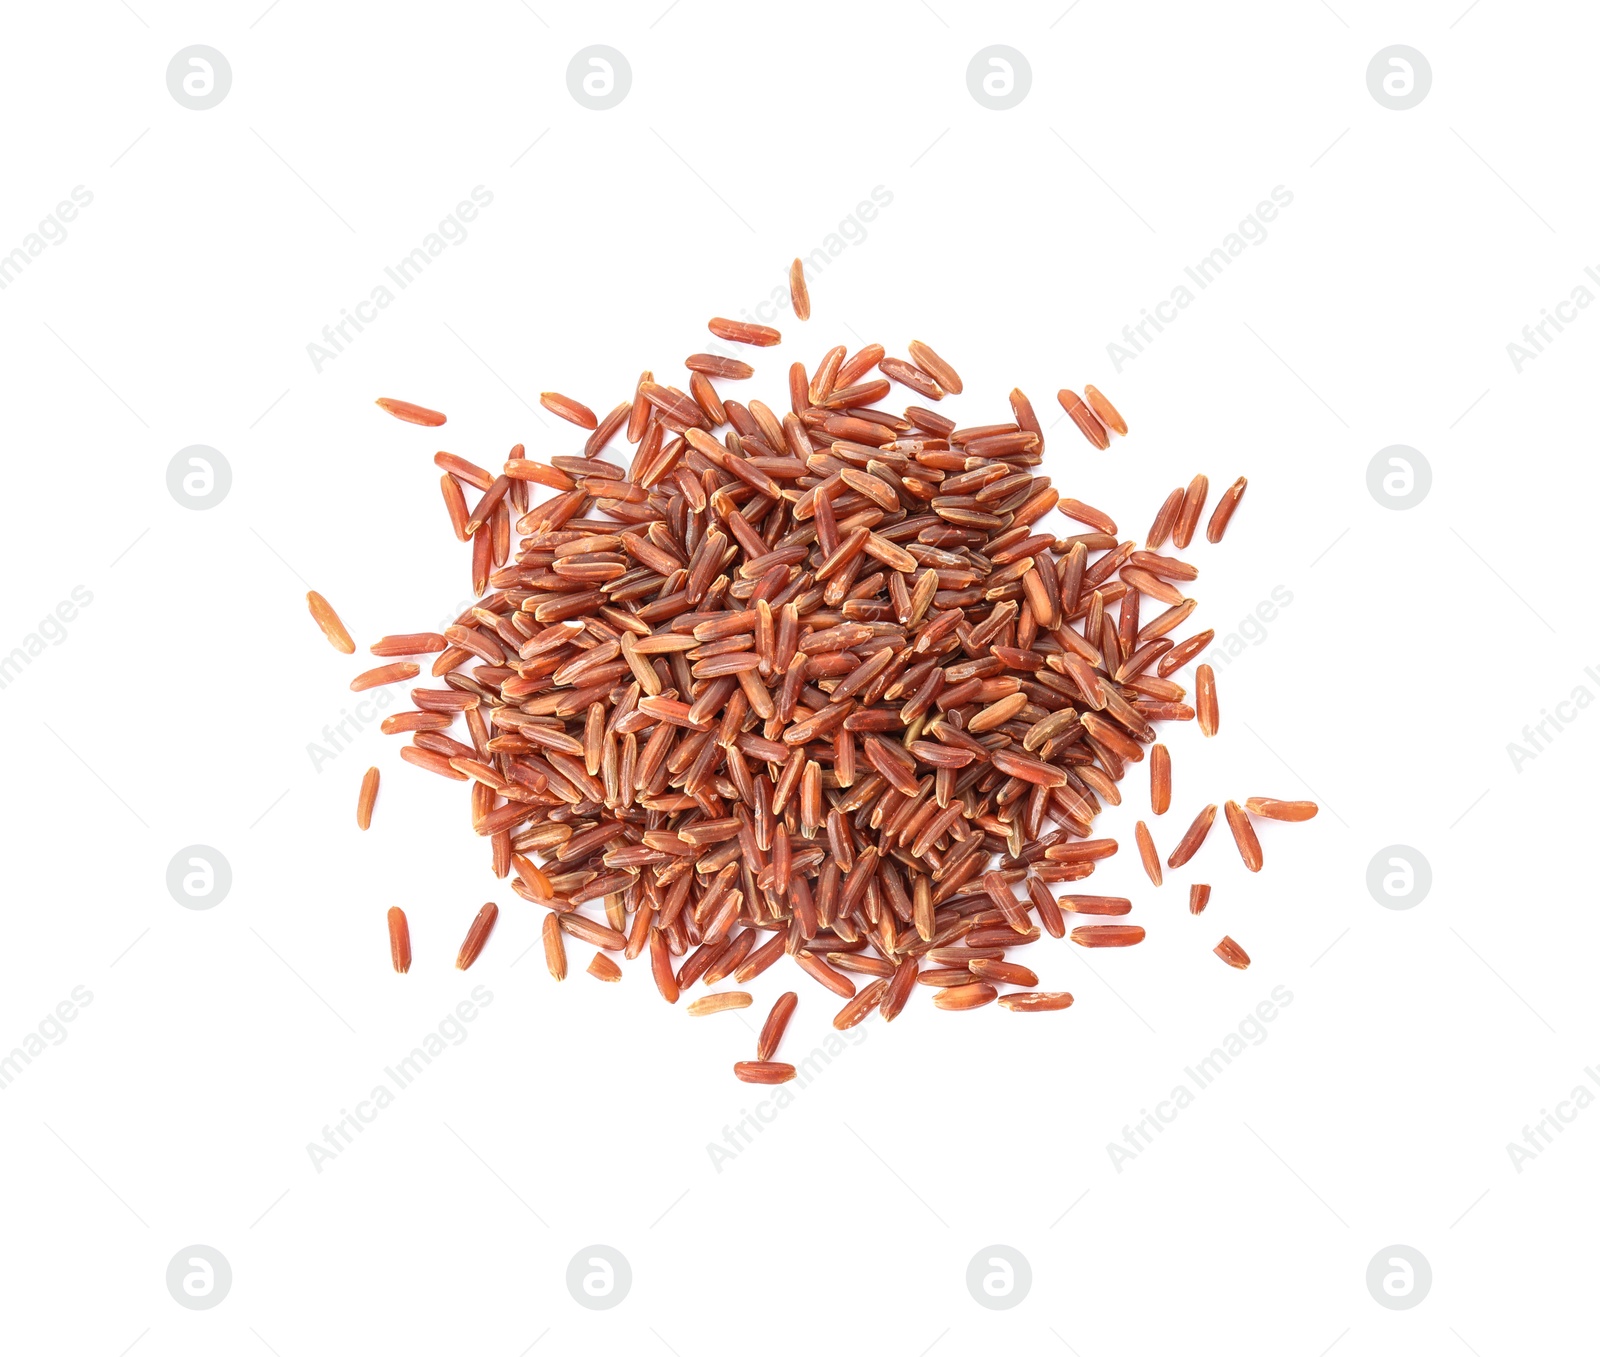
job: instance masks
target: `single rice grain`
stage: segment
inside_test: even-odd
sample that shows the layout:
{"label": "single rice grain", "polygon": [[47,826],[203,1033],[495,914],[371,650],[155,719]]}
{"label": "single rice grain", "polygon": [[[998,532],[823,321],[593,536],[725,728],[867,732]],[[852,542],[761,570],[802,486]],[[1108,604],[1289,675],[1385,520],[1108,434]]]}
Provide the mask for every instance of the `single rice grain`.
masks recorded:
{"label": "single rice grain", "polygon": [[787,1063],[771,1061],[745,1061],[734,1063],[734,1075],[743,1082],[767,1085],[780,1084],[793,1080],[796,1076],[796,1066]]}
{"label": "single rice grain", "polygon": [[359,793],[356,819],[359,828],[364,831],[370,827],[372,813],[379,788],[380,773],[378,767],[369,767],[363,777]]}
{"label": "single rice grain", "polygon": [[1243,970],[1250,966],[1250,958],[1243,948],[1229,936],[1225,935],[1212,951],[1229,966]]}
{"label": "single rice grain", "polygon": [[458,952],[456,968],[463,971],[469,968],[481,953],[494,927],[499,912],[497,904],[490,902],[484,905],[472,922]]}
{"label": "single rice grain", "polygon": [[597,430],[598,420],[593,411],[585,405],[571,398],[555,392],[543,392],[540,396],[540,403],[557,416],[586,430]]}
{"label": "single rice grain", "polygon": [[1120,436],[1127,436],[1128,428],[1126,422],[1109,400],[1095,386],[1086,384],[1083,393],[1085,399],[1095,415],[1107,429],[1112,430]]}
{"label": "single rice grain", "polygon": [[1180,549],[1188,547],[1206,501],[1209,485],[1208,478],[1203,474],[1198,474],[1193,479],[1185,492],[1183,501],[1172,531],[1172,542]]}
{"label": "single rice grain", "polygon": [[1220,542],[1243,494],[1247,484],[1246,478],[1240,476],[1220,497],[1207,526],[1207,541],[1214,544]]}
{"label": "single rice grain", "polygon": [[810,319],[811,307],[808,289],[805,278],[803,264],[801,258],[796,258],[791,264],[789,274],[789,282],[792,306],[797,319],[804,321]]}
{"label": "single rice grain", "polygon": [[309,611],[331,645],[342,653],[354,654],[355,644],[337,614],[322,595],[314,590],[307,593]]}
{"label": "single rice grain", "polygon": [[1202,734],[1208,737],[1216,736],[1219,726],[1219,716],[1214,669],[1208,664],[1200,664],[1196,671],[1196,709],[1198,721]]}
{"label": "single rice grain", "polygon": [[407,917],[402,909],[397,906],[387,910],[387,922],[390,944],[392,965],[395,972],[403,974],[409,971],[411,963],[411,945]]}
{"label": "single rice grain", "polygon": [[1145,871],[1154,886],[1162,885],[1162,873],[1160,860],[1148,827],[1141,819],[1135,826],[1135,836],[1140,858]]}
{"label": "single rice grain", "polygon": [[757,1045],[757,1062],[768,1062],[777,1050],[798,1003],[797,993],[790,991],[783,994],[775,1001],[761,1030]]}
{"label": "single rice grain", "polygon": [[1058,1011],[1071,1007],[1074,1001],[1073,994],[1066,992],[1035,991],[1031,992],[1017,992],[1000,995],[998,1001],[1001,1006],[1009,1010],[1023,1012]]}
{"label": "single rice grain", "polygon": [[396,418],[406,422],[431,427],[442,426],[446,421],[446,416],[438,411],[397,399],[384,397],[377,400],[376,404]]}
{"label": "single rice grain", "polygon": [[1234,801],[1230,800],[1225,803],[1224,810],[1242,860],[1250,872],[1259,872],[1264,862],[1258,839],[1245,811]]}
{"label": "single rice grain", "polygon": [[1087,925],[1073,929],[1069,935],[1071,941],[1081,946],[1092,948],[1125,947],[1135,945],[1144,939],[1146,930],[1136,925]]}
{"label": "single rice grain", "polygon": [[1285,801],[1268,798],[1252,797],[1244,802],[1245,809],[1252,815],[1275,820],[1291,822],[1301,822],[1314,818],[1318,810],[1316,803],[1308,801]]}
{"label": "single rice grain", "polygon": [[1170,805],[1172,784],[1170,754],[1165,744],[1157,743],[1150,748],[1150,799],[1152,814],[1159,815],[1165,814]]}
{"label": "single rice grain", "polygon": [[1189,861],[1203,844],[1213,824],[1217,809],[1216,804],[1207,804],[1197,815],[1168,858],[1168,867],[1174,869],[1181,867]]}
{"label": "single rice grain", "polygon": [[701,996],[687,1005],[686,1012],[695,1017],[748,1008],[753,1001],[750,993],[742,991],[725,991]]}

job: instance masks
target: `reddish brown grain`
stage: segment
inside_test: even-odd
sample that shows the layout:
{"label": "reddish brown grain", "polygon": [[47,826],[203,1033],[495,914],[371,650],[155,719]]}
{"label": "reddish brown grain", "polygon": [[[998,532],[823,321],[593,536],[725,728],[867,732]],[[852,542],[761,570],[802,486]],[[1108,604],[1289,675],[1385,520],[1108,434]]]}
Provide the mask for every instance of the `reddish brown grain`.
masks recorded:
{"label": "reddish brown grain", "polygon": [[766,1061],[735,1062],[734,1069],[735,1076],[742,1081],[754,1084],[773,1085],[792,1081],[796,1076],[796,1067],[782,1062]]}
{"label": "reddish brown grain", "polygon": [[350,681],[350,691],[359,692],[394,683],[406,681],[415,677],[420,673],[420,668],[417,664],[409,662],[400,662],[367,670]]}
{"label": "reddish brown grain", "polygon": [[757,1045],[757,1062],[768,1062],[781,1043],[784,1034],[797,1006],[798,996],[794,991],[783,993],[775,1002],[761,1030]]}
{"label": "reddish brown grain", "polygon": [[622,972],[617,963],[603,952],[596,952],[585,971],[597,980],[609,983],[621,981]]}
{"label": "reddish brown grain", "polygon": [[379,787],[380,774],[378,767],[370,767],[364,775],[360,788],[356,816],[358,827],[365,832],[370,826],[371,818]]}
{"label": "reddish brown grain", "polygon": [[746,991],[725,991],[699,997],[687,1005],[686,1011],[691,1017],[706,1016],[722,1012],[739,1010],[750,1007],[753,997]]}
{"label": "reddish brown grain", "polygon": [[1208,478],[1203,474],[1197,474],[1185,491],[1183,501],[1172,530],[1172,542],[1180,549],[1188,547],[1206,501],[1209,485]]}
{"label": "reddish brown grain", "polygon": [[1109,448],[1109,437],[1103,424],[1077,393],[1069,389],[1058,390],[1058,401],[1086,438],[1097,448],[1103,450]]}
{"label": "reddish brown grain", "polygon": [[1154,886],[1162,885],[1162,874],[1160,858],[1147,825],[1141,820],[1135,824],[1135,837],[1140,859],[1146,873]]}
{"label": "reddish brown grain", "polygon": [[472,922],[458,952],[456,968],[463,971],[469,968],[482,952],[494,927],[499,912],[497,904],[490,902],[484,905]]}
{"label": "reddish brown grain", "polygon": [[[873,342],[790,365],[781,404],[723,399],[711,382],[746,381],[758,365],[711,353],[689,355],[687,392],[644,375],[602,420],[570,398],[550,395],[551,409],[591,432],[578,455],[517,445],[495,473],[450,452],[435,456],[453,528],[469,544],[473,602],[432,632],[383,638],[373,653],[408,661],[363,673],[354,690],[417,676],[413,657],[431,653],[434,682],[381,722],[387,732],[414,732],[402,759],[469,788],[469,823],[499,877],[540,912],[548,966],[563,973],[569,937],[602,950],[589,971],[608,979],[646,952],[658,991],[671,1003],[694,984],[748,983],[786,956],[845,1003],[838,1025],[901,1013],[922,982],[948,1010],[998,1002],[1024,1012],[1070,1004],[1064,992],[995,994],[998,984],[1033,988],[1054,962],[1041,936],[1066,937],[1068,915],[1117,919],[1133,907],[1123,896],[1052,896],[1059,883],[1081,882],[1118,849],[1098,815],[1122,801],[1121,779],[1151,749],[1151,813],[1170,807],[1170,758],[1158,732],[1166,721],[1212,721],[1203,674],[1195,701],[1167,675],[1202,651],[1211,634],[1169,641],[1198,605],[1181,592],[1199,572],[1161,548],[1189,542],[1205,504],[1204,478],[1168,498],[1144,547],[1121,540],[1111,513],[1056,490],[1040,472],[1045,434],[1028,399],[1015,389],[998,422],[958,424],[925,407],[962,388],[949,362],[917,340],[901,360]],[[1128,424],[1097,389],[1059,396],[1082,433],[1101,449]],[[792,994],[776,1006],[741,1077],[765,1082],[794,1075],[770,1058],[796,1004]],[[1079,946],[1131,946],[1144,930],[1121,921],[1080,925],[1069,934]],[[718,317],[709,327],[722,340],[762,347],[780,342],[772,327]],[[1133,830],[1153,882],[1162,872],[1147,824]],[[880,409],[892,379],[926,404]],[[701,992],[690,1012],[720,1011],[744,999]],[[800,260],[791,297],[798,321],[810,311]],[[623,430],[634,449],[612,459],[606,445]],[[469,935],[475,957],[494,917]],[[1223,527],[1231,490],[1211,518]]]}
{"label": "reddish brown grain", "polygon": [[1164,744],[1158,743],[1152,745],[1150,752],[1150,801],[1152,813],[1159,816],[1166,813],[1170,805],[1172,785],[1170,753]]}
{"label": "reddish brown grain", "polygon": [[431,427],[443,425],[446,421],[446,416],[437,411],[401,400],[384,397],[375,401],[379,406],[396,418],[406,422]]}
{"label": "reddish brown grain", "polygon": [[323,596],[314,590],[307,593],[308,610],[331,645],[342,653],[354,654],[355,644],[338,615]]}
{"label": "reddish brown grain", "polygon": [[1221,540],[1247,486],[1246,478],[1240,477],[1224,491],[1217,504],[1209,521],[1206,534],[1208,542],[1215,544]]}
{"label": "reddish brown grain", "polygon": [[800,258],[796,258],[791,264],[789,272],[789,283],[792,306],[797,319],[804,321],[810,319],[811,309],[808,287],[806,282],[803,263]]}
{"label": "reddish brown grain", "polygon": [[1225,803],[1224,810],[1241,858],[1248,870],[1258,873],[1263,865],[1262,851],[1253,827],[1244,810],[1235,802],[1230,800]]}
{"label": "reddish brown grain", "polygon": [[1208,804],[1199,812],[1169,856],[1167,867],[1174,869],[1182,866],[1190,860],[1202,845],[1214,822],[1217,808],[1215,804]]}
{"label": "reddish brown grain", "polygon": [[1072,993],[1057,991],[1035,991],[1031,992],[1017,992],[1000,995],[998,1001],[1000,1005],[1012,1011],[1027,1012],[1060,1011],[1073,1005],[1074,999]]}
{"label": "reddish brown grain", "polygon": [[1212,951],[1230,967],[1243,970],[1250,966],[1250,958],[1243,948],[1229,936],[1225,935]]}
{"label": "reddish brown grain", "polygon": [[1128,428],[1126,422],[1116,408],[1095,386],[1086,384],[1083,392],[1085,400],[1095,415],[1105,427],[1121,436],[1127,436]]}
{"label": "reddish brown grain", "polygon": [[1316,803],[1308,801],[1285,801],[1268,798],[1253,797],[1245,799],[1244,806],[1251,815],[1285,822],[1303,822],[1316,816],[1318,809]]}
{"label": "reddish brown grain", "polygon": [[1069,936],[1071,941],[1085,947],[1096,948],[1124,947],[1134,945],[1144,940],[1145,930],[1139,925],[1086,925],[1073,929]]}
{"label": "reddish brown grain", "polygon": [[411,944],[407,918],[401,907],[395,906],[387,910],[387,923],[390,945],[392,967],[398,973],[404,974],[409,971],[412,959]]}
{"label": "reddish brown grain", "polygon": [[586,430],[595,430],[598,425],[597,417],[590,408],[574,399],[555,392],[543,392],[540,396],[540,403],[557,416]]}
{"label": "reddish brown grain", "polygon": [[543,946],[547,968],[551,976],[559,982],[565,979],[568,971],[567,957],[563,936],[559,926],[558,917],[553,913],[545,915],[541,930]]}
{"label": "reddish brown grain", "polygon": [[1198,723],[1203,735],[1210,737],[1216,735],[1219,727],[1219,714],[1214,669],[1208,664],[1200,664],[1196,670],[1196,708]]}

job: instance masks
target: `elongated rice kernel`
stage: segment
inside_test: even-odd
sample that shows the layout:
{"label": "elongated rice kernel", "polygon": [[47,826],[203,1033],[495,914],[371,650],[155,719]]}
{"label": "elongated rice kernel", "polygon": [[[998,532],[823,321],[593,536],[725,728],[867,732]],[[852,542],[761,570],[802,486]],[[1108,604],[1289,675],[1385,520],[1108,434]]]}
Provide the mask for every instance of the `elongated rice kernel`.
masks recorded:
{"label": "elongated rice kernel", "polygon": [[914,340],[909,343],[908,348],[912,361],[925,372],[947,393],[957,395],[963,392],[963,384],[956,370],[928,346],[919,341]]}
{"label": "elongated rice kernel", "polygon": [[785,1031],[798,1003],[798,997],[793,991],[782,994],[775,1002],[762,1028],[757,1045],[757,1062],[768,1062],[779,1046]]}
{"label": "elongated rice kernel", "polygon": [[1110,447],[1109,437],[1104,426],[1095,414],[1073,390],[1061,388],[1058,392],[1058,400],[1086,438],[1097,448],[1103,450]]}
{"label": "elongated rice kernel", "polygon": [[543,392],[540,396],[540,404],[559,417],[587,430],[595,430],[598,425],[597,418],[590,408],[575,400],[556,392]]}
{"label": "elongated rice kernel", "polygon": [[396,906],[387,910],[387,923],[390,943],[392,965],[395,972],[403,974],[408,972],[411,964],[411,945],[407,918],[403,910]]}
{"label": "elongated rice kernel", "polygon": [[563,937],[556,914],[550,913],[545,916],[541,930],[544,953],[548,970],[552,977],[559,982],[565,979],[568,971],[567,958]]}
{"label": "elongated rice kernel", "polygon": [[692,1001],[685,1010],[691,1016],[704,1016],[726,1011],[730,1011],[748,1008],[752,1002],[752,997],[749,993],[741,991],[729,991],[704,995]]}
{"label": "elongated rice kernel", "polygon": [[936,1007],[952,1011],[964,1011],[983,1006],[994,1001],[998,993],[992,985],[979,982],[963,984],[941,989],[934,995],[933,1002]]}
{"label": "elongated rice kernel", "polygon": [[469,968],[481,953],[498,917],[498,907],[493,901],[485,904],[474,919],[458,952],[456,968],[463,971]]}
{"label": "elongated rice kernel", "polygon": [[735,1063],[734,1070],[736,1077],[745,1082],[757,1084],[779,1084],[793,1080],[796,1075],[796,1069],[793,1065],[781,1062],[767,1061],[744,1061]]}
{"label": "elongated rice kernel", "polygon": [[1252,797],[1245,800],[1244,807],[1252,815],[1286,822],[1300,822],[1314,818],[1318,810],[1316,803],[1308,801],[1285,801],[1268,798]]}
{"label": "elongated rice kernel", "polygon": [[351,691],[359,692],[394,683],[406,681],[417,676],[421,668],[413,662],[401,662],[369,669],[351,680],[350,687]]}
{"label": "elongated rice kernel", "polygon": [[1244,492],[1247,484],[1246,478],[1240,476],[1220,497],[1207,526],[1207,541],[1214,544],[1220,542]]}
{"label": "elongated rice kernel", "polygon": [[346,654],[354,654],[355,644],[337,614],[320,593],[311,590],[307,595],[308,606],[311,614],[325,636],[335,649]]}
{"label": "elongated rice kernel", "polygon": [[1219,727],[1219,715],[1214,671],[1210,665],[1202,664],[1196,668],[1196,709],[1198,721],[1202,734],[1208,737],[1215,736]]}
{"label": "elongated rice kernel", "polygon": [[791,263],[789,274],[789,282],[792,306],[797,319],[804,321],[810,319],[811,309],[808,289],[805,279],[803,263],[799,257]]}
{"label": "elongated rice kernel", "polygon": [[1152,813],[1161,816],[1169,809],[1171,797],[1171,766],[1170,753],[1164,744],[1156,743],[1150,748],[1150,797]]}
{"label": "elongated rice kernel", "polygon": [[375,401],[379,406],[396,418],[406,422],[431,427],[443,425],[446,421],[446,416],[439,412],[401,400],[384,397]]}
{"label": "elongated rice kernel", "polygon": [[1136,842],[1143,867],[1153,885],[1160,886],[1162,882],[1162,873],[1159,855],[1156,850],[1149,829],[1143,820],[1136,822],[1135,830]]}
{"label": "elongated rice kernel", "polygon": [[372,813],[379,787],[380,774],[378,767],[369,767],[362,780],[358,799],[357,816],[358,827],[364,831],[370,827]]}
{"label": "elongated rice kernel", "polygon": [[1180,549],[1188,547],[1207,497],[1209,484],[1208,479],[1204,474],[1198,474],[1192,480],[1186,491],[1172,531],[1172,542]]}
{"label": "elongated rice kernel", "polygon": [[1129,428],[1122,416],[1106,397],[1095,386],[1086,384],[1083,393],[1086,401],[1095,415],[1107,429],[1112,430],[1120,436],[1126,436]]}
{"label": "elongated rice kernel", "polygon": [[1174,869],[1181,867],[1191,859],[1203,843],[1214,821],[1217,808],[1215,804],[1207,804],[1197,815],[1169,856],[1167,867]]}
{"label": "elongated rice kernel", "polygon": [[732,342],[744,343],[763,347],[776,345],[781,342],[781,333],[773,328],[752,323],[741,322],[718,317],[708,322],[708,328],[719,338]]}
{"label": "elongated rice kernel", "polygon": [[1224,805],[1225,814],[1243,862],[1251,872],[1259,872],[1263,863],[1261,848],[1253,827],[1244,811],[1236,802],[1229,800]]}
{"label": "elongated rice kernel", "polygon": [[1074,1001],[1073,994],[1066,992],[1034,991],[1009,993],[1000,995],[998,1001],[1000,1005],[1012,1011],[1025,1012],[1058,1011],[1071,1007]]}
{"label": "elongated rice kernel", "polygon": [[1071,941],[1085,947],[1095,948],[1132,946],[1144,940],[1146,930],[1136,925],[1089,925],[1073,929],[1069,935]]}

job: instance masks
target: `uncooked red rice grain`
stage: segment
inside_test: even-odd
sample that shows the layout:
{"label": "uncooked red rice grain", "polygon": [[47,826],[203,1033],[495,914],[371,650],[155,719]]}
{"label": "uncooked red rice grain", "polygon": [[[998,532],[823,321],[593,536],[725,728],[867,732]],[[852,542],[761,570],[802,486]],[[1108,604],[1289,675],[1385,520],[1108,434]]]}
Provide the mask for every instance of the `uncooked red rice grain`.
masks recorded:
{"label": "uncooked red rice grain", "polygon": [[[1202,665],[1194,709],[1170,674],[1205,648],[1211,632],[1169,642],[1197,605],[1178,589],[1198,572],[1163,546],[1187,547],[1206,503],[1205,476],[1167,498],[1141,552],[1107,512],[1061,494],[1039,475],[1045,435],[1026,395],[1010,392],[1010,420],[961,425],[921,405],[878,410],[894,378],[929,402],[962,392],[961,378],[941,355],[913,340],[903,361],[874,342],[790,364],[784,404],[724,399],[713,383],[754,376],[752,363],[707,353],[689,356],[687,393],[645,373],[602,420],[580,402],[546,392],[546,407],[591,432],[578,455],[517,444],[496,474],[451,452],[434,455],[454,533],[469,543],[475,603],[438,631],[385,637],[370,648],[379,657],[431,655],[434,680],[381,728],[413,735],[401,758],[470,788],[471,826],[516,894],[541,908],[547,967],[563,977],[568,936],[601,949],[587,969],[604,980],[646,951],[661,997],[793,965],[845,1001],[837,1025],[899,1014],[925,985],[935,1006],[960,1011],[995,1002],[1019,1012],[1066,1008],[1070,994],[1032,989],[1054,950],[1038,947],[1030,967],[1011,959],[1046,934],[1092,948],[1137,944],[1145,929],[1122,921],[1067,928],[1066,914],[1126,916],[1135,902],[1106,895],[1053,896],[1062,883],[1085,880],[1118,846],[1094,824],[1150,745],[1153,812],[1170,804],[1170,760],[1156,727],[1191,718],[1216,731],[1214,676]],[[771,1060],[798,1001],[785,992],[736,1077],[771,1084],[795,1078],[795,1066]],[[1100,391],[1058,393],[1083,435],[1101,449],[1128,424]],[[761,348],[781,341],[773,327],[717,317],[708,326],[719,339]],[[481,954],[499,910],[491,903],[474,919],[457,961],[464,970]],[[418,664],[403,659],[359,675],[354,691],[416,677]],[[1245,865],[1259,868],[1260,850],[1244,809],[1226,804]],[[1316,808],[1251,798],[1251,814],[1304,820]],[[1220,500],[1207,531],[1217,541],[1244,488],[1242,477]],[[695,1015],[746,1003],[738,990],[691,999]],[[796,319],[810,315],[802,261],[789,270]],[[1134,831],[1153,882],[1162,874],[1147,825]],[[438,413],[384,399],[396,417],[442,424]],[[349,653],[348,633],[313,607],[331,640]],[[602,456],[619,431],[634,450]],[[1142,620],[1142,596],[1168,606]],[[1192,888],[1191,910],[1203,909],[1208,887]],[[530,505],[531,485],[553,493]]]}

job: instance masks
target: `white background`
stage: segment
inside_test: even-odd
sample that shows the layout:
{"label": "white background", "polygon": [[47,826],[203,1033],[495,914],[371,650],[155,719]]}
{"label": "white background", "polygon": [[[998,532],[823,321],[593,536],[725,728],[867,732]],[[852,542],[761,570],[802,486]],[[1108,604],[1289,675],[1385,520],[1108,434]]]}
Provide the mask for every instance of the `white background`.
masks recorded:
{"label": "white background", "polygon": [[[0,293],[6,423],[1,654],[82,586],[93,599],[1,692],[9,876],[0,960],[0,1052],[20,1044],[79,985],[93,998],[0,1094],[2,1345],[17,1353],[737,1353],[837,1348],[884,1353],[1524,1353],[1590,1344],[1597,1110],[1584,1111],[1519,1172],[1507,1150],[1598,1063],[1589,855],[1597,715],[1583,713],[1518,772],[1506,745],[1591,677],[1594,315],[1585,312],[1519,373],[1505,348],[1600,265],[1592,165],[1594,16],[1577,4],[1275,0],[1243,5],[812,3],[341,5],[89,1],[8,8],[0,78],[7,151],[0,251],[19,246],[78,184],[94,201]],[[801,992],[786,1053],[821,1040],[837,1003],[785,962],[758,980],[750,1012],[696,1021],[660,1002],[640,961],[614,986],[544,974],[534,911],[494,880],[459,788],[404,765],[373,723],[320,771],[309,756],[378,634],[435,627],[467,599],[468,565],[438,503],[436,449],[495,465],[516,440],[541,457],[582,441],[536,404],[552,388],[608,410],[647,366],[677,382],[709,316],[753,308],[879,186],[893,199],[812,283],[814,317],[760,356],[750,393],[781,406],[787,365],[839,343],[930,341],[963,372],[962,422],[1001,418],[1020,384],[1048,424],[1047,471],[1139,538],[1164,495],[1198,471],[1251,484],[1224,545],[1194,545],[1200,623],[1231,634],[1278,585],[1293,599],[1219,674],[1222,735],[1173,728],[1174,808],[1152,826],[1164,854],[1202,803],[1259,794],[1319,800],[1314,823],[1263,826],[1266,870],[1250,878],[1221,823],[1192,865],[1151,890],[1130,847],[1147,802],[1142,765],[1105,825],[1130,843],[1089,885],[1134,897],[1145,946],[1095,955],[1046,939],[1026,959],[1078,1002],[1065,1014],[937,1013],[922,990],[892,1029],[875,1022],[719,1173],[707,1149],[766,1095],[731,1078],[773,996]],[[466,235],[319,373],[306,350],[480,184],[494,195]],[[1195,303],[1119,372],[1106,348],[1281,184],[1294,201]],[[478,985],[493,995],[466,1033],[320,1173],[306,1150]],[[1292,995],[1264,1034],[1120,1172],[1107,1150],[1279,986]],[[617,1309],[591,1313],[567,1293],[567,1261],[596,1242],[628,1257],[633,1289]],[[1033,1290],[1011,1311],[981,1309],[964,1284],[969,1259],[996,1243],[1027,1256]],[[191,843],[225,855],[234,884],[214,910],[179,909],[164,884],[168,861]],[[194,1243],[221,1250],[234,1274],[224,1302],[197,1314],[167,1294],[167,1262]],[[210,111],[182,108],[164,82],[172,54],[200,42],[227,55],[233,87]],[[1426,54],[1433,89],[1409,112],[1381,107],[1365,84],[1371,56],[1399,42]],[[633,86],[618,108],[596,113],[568,93],[569,58],[596,42],[626,54]],[[191,443],[220,450],[234,479],[219,507],[194,512],[167,493],[167,463]],[[1368,493],[1366,466],[1388,444],[1418,448],[1434,479],[1420,506],[1395,512]],[[1083,442],[1051,396],[1089,381],[1109,393],[1133,428],[1108,454]],[[1367,1263],[1395,1243],[1430,1260],[1432,1293],[1405,1313],[1373,1301]],[[968,94],[967,62],[997,42],[1026,55],[1032,89],[1004,113]],[[1380,909],[1366,867],[1391,843],[1425,856],[1434,885],[1414,910]],[[504,912],[483,959],[464,977],[451,964],[470,917],[491,897]],[[338,656],[305,615],[309,586],[335,602],[363,650]],[[382,916],[397,902],[411,915],[416,965],[390,972]],[[371,404],[387,394],[446,410],[440,431],[396,423]],[[355,789],[369,763],[384,772],[373,830],[354,828]],[[1226,931],[1255,958],[1236,973],[1209,951]],[[1214,885],[1206,915],[1186,914],[1192,880]]]}

